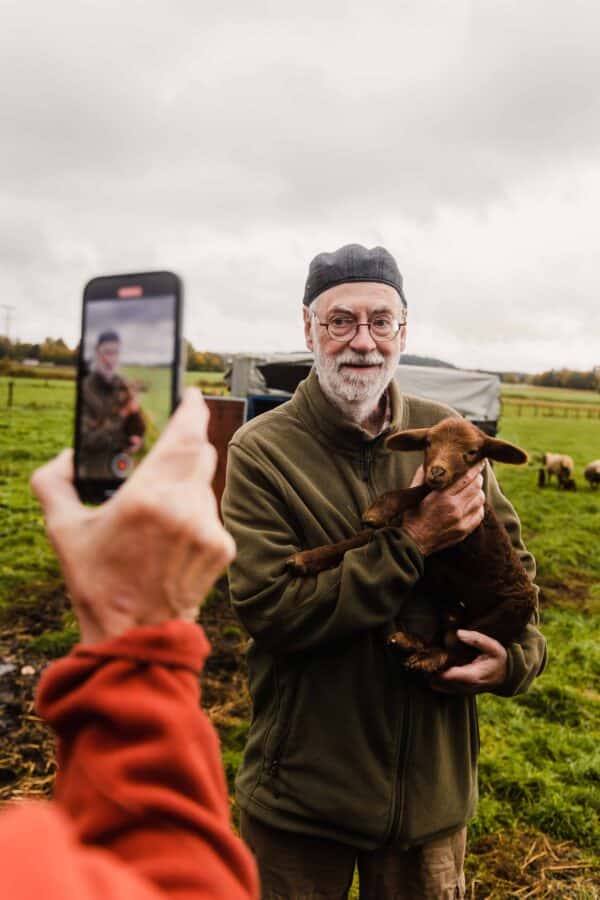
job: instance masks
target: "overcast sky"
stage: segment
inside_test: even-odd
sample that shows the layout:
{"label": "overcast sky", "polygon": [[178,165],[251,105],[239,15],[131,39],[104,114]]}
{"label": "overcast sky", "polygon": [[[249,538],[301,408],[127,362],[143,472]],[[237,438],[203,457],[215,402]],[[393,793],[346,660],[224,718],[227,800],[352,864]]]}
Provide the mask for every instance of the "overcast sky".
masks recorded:
{"label": "overcast sky", "polygon": [[112,331],[118,335],[120,342],[120,366],[138,365],[143,366],[171,365],[174,360],[175,323],[174,319],[175,299],[171,294],[140,301],[126,302],[119,300],[100,300],[87,304],[84,340],[84,357],[87,363],[91,363],[98,338],[103,332]]}
{"label": "overcast sky", "polygon": [[[51,3],[0,0],[0,84],[2,133],[0,143],[0,303],[14,305],[10,336],[28,340],[62,336],[71,346],[78,338],[82,286],[92,276],[167,267],[181,274],[186,288],[185,333],[200,350],[281,351],[303,349],[300,306],[308,263],[314,254],[351,242],[385,245],[396,257],[404,277],[409,309],[409,350],[468,367],[533,371],[554,367],[588,368],[600,362],[598,217],[600,209],[600,8],[596,0],[395,0],[391,2],[244,0],[211,4],[196,0],[55,0]],[[0,332],[5,330],[4,310],[0,308]]]}

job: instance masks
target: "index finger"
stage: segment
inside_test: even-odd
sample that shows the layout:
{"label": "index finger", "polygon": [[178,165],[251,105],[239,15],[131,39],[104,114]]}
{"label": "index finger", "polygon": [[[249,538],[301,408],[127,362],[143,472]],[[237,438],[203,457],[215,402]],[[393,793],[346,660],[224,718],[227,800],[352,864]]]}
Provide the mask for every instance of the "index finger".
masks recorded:
{"label": "index finger", "polygon": [[456,632],[458,638],[461,642],[473,647],[480,653],[484,653],[490,656],[502,656],[505,652],[504,646],[494,638],[482,632],[460,628]]}
{"label": "index finger", "polygon": [[419,486],[424,484],[425,479],[424,472],[424,468],[422,464],[417,468],[409,486],[412,487]]}
{"label": "index finger", "polygon": [[35,470],[30,479],[30,486],[41,505],[48,526],[58,515],[65,516],[74,516],[83,509],[73,483],[74,472],[73,451],[67,448],[49,462]]}
{"label": "index finger", "polygon": [[483,484],[483,478],[482,473],[485,466],[485,461],[483,461],[474,466],[454,484],[447,489],[449,494],[455,495],[461,492],[477,478],[481,476],[481,487]]}

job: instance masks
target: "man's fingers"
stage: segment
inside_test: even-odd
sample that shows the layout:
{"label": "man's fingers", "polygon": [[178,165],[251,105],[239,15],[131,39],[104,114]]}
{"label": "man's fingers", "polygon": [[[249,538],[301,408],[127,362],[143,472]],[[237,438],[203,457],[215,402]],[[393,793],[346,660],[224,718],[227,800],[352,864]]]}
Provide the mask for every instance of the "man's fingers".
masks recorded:
{"label": "man's fingers", "polygon": [[458,629],[456,633],[459,640],[464,643],[477,649],[479,653],[485,653],[491,656],[505,655],[506,651],[502,644],[484,633],[463,629]]}
{"label": "man's fingers", "polygon": [[464,514],[467,516],[475,515],[475,516],[483,519],[485,502],[485,496],[482,490],[478,490],[476,494],[468,501],[464,508]]}
{"label": "man's fingers", "polygon": [[33,492],[40,502],[48,525],[51,526],[53,520],[59,513],[61,517],[77,514],[83,509],[73,484],[74,469],[73,464],[73,451],[68,449],[62,451],[58,456],[35,471],[31,477],[30,484]]}
{"label": "man's fingers", "polygon": [[425,480],[424,473],[424,468],[421,464],[416,471],[412,479],[410,486],[411,487],[419,486],[423,484]]}
{"label": "man's fingers", "polygon": [[454,495],[458,494],[470,485],[471,483],[476,481],[477,486],[481,489],[483,485],[483,477],[482,472],[485,466],[485,461],[474,466],[452,486],[447,489],[449,494]]}

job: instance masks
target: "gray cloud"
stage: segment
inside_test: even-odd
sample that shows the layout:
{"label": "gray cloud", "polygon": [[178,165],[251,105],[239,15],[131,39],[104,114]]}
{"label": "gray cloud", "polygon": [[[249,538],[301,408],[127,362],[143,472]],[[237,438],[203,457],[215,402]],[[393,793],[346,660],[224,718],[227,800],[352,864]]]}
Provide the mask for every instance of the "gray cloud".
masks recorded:
{"label": "gray cloud", "polygon": [[[41,14],[32,3],[3,3],[0,33],[0,80],[6,124],[0,154],[3,211],[0,221],[0,288],[20,306],[15,325],[22,337],[59,333],[76,340],[80,288],[95,273],[175,267],[187,282],[187,332],[196,344],[219,349],[293,349],[302,346],[298,309],[305,269],[312,254],[351,240],[387,244],[399,258],[413,305],[414,352],[435,352],[466,364],[517,367],[593,364],[590,323],[597,324],[595,254],[589,237],[600,196],[598,157],[600,130],[599,59],[595,42],[600,14],[593,3],[440,2],[380,3],[369,9],[358,3],[228,3],[218,9],[188,2],[57,2]],[[546,310],[564,306],[568,297],[570,340]]]}

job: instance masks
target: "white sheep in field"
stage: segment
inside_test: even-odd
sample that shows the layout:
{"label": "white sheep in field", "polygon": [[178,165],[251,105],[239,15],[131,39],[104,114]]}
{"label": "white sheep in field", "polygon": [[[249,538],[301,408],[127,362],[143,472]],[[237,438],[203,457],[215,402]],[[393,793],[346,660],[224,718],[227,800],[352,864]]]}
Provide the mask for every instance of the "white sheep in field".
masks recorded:
{"label": "white sheep in field", "polygon": [[539,471],[538,484],[542,488],[546,483],[550,484],[551,476],[556,476],[558,488],[566,490],[576,490],[576,485],[573,477],[574,463],[572,458],[567,455],[548,452],[542,455],[542,467]]}
{"label": "white sheep in field", "polygon": [[589,463],[584,470],[584,477],[589,482],[590,488],[596,489],[600,481],[600,460],[596,460]]}

